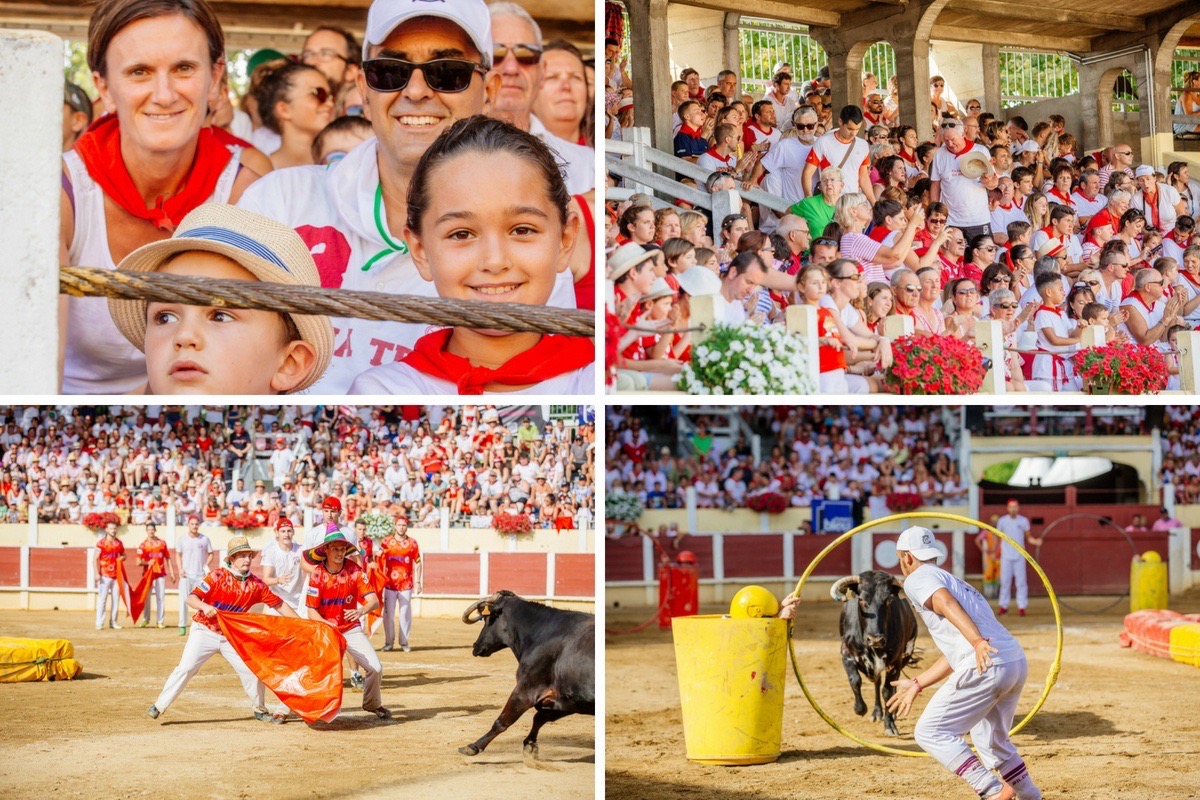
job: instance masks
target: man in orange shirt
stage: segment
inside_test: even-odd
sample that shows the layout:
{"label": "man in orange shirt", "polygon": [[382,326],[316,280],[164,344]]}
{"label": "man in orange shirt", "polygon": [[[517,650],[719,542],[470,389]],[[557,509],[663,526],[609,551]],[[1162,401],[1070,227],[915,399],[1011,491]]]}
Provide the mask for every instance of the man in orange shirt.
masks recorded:
{"label": "man in orange shirt", "polygon": [[[147,537],[137,549],[139,564],[154,575],[151,586],[157,610],[156,628],[164,628],[165,607],[164,609],[166,581],[169,574],[171,581],[176,581],[174,566],[166,542],[157,536],[155,522],[149,522],[146,526]],[[148,627],[150,615],[150,601],[146,602],[140,627]]]}
{"label": "man in orange shirt", "polygon": [[[118,585],[117,580],[119,563],[125,558],[125,549],[121,541],[116,536],[117,523],[109,522],[105,527],[104,534],[97,544],[96,568],[98,577],[98,586],[99,594],[97,600],[96,631],[104,628],[105,619],[109,620],[112,629],[121,629],[117,621],[119,612]],[[105,614],[111,599],[111,614]]]}
{"label": "man in orange shirt", "polygon": [[[187,597],[186,605],[196,611],[188,637],[180,663],[171,674],[159,696],[146,713],[155,720],[165,711],[209,659],[219,652],[229,663],[240,678],[256,719],[269,722],[274,721],[265,704],[265,686],[248,668],[221,632],[216,619],[218,611],[229,613],[245,613],[261,602],[279,612],[284,617],[298,618],[298,614],[277,595],[259,578],[250,572],[250,564],[257,551],[250,546],[246,537],[239,535],[230,539],[223,568],[209,572]],[[283,722],[283,715],[278,715],[276,721]]]}
{"label": "man in orange shirt", "polygon": [[327,534],[321,545],[304,552],[303,560],[314,567],[310,576],[306,599],[310,619],[315,619],[336,628],[345,637],[347,653],[363,672],[363,709],[382,719],[391,719],[392,713],[382,705],[380,689],[382,666],[359,621],[379,606],[378,597],[371,587],[365,570],[347,557],[358,550],[339,529]]}
{"label": "man in orange shirt", "polygon": [[419,595],[423,588],[423,564],[417,542],[407,535],[408,521],[404,516],[396,519],[396,531],[382,540],[378,560],[379,567],[384,576],[384,586],[383,622],[385,629],[385,640],[384,651],[392,651],[395,631],[393,623],[397,611],[399,612],[400,646],[405,653],[410,651],[410,636],[412,617],[411,599],[414,591]]}

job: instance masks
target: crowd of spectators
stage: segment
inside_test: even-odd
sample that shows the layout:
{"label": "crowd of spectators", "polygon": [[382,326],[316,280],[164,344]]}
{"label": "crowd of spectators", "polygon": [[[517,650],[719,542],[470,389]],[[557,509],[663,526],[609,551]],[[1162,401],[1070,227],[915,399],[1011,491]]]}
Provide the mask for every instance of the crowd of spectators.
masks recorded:
{"label": "crowd of spectators", "polygon": [[1200,406],[1180,406],[1170,405],[1165,408],[1165,430],[1159,439],[1161,460],[1158,478],[1160,486],[1174,485],[1175,504],[1200,504]]}
{"label": "crowd of spectators", "polygon": [[92,512],[115,512],[122,524],[165,523],[168,506],[174,506],[178,521],[197,514],[207,526],[234,524],[271,527],[282,515],[299,526],[307,509],[318,511],[326,497],[338,497],[348,523],[369,512],[407,518],[413,527],[437,527],[446,508],[452,524],[490,527],[493,513],[528,514],[535,528],[572,528],[590,526],[594,508],[594,423],[560,418],[539,427],[529,416],[509,421],[495,405],[453,407],[407,406],[357,407],[339,406],[11,406],[0,408],[0,520],[25,523],[33,513],[42,522],[81,523]]}
{"label": "crowd of spectators", "polygon": [[[741,209],[719,220],[683,201],[656,210],[645,195],[607,203],[608,278],[614,285],[611,323],[665,331],[687,329],[691,296],[715,295],[719,312],[729,324],[785,324],[785,309],[794,303],[815,306],[819,325],[820,392],[879,393],[894,356],[891,345],[899,326],[886,324],[888,317],[909,316],[914,331],[974,341],[976,320],[997,320],[1002,324],[1008,390],[1052,391],[1082,388],[1070,356],[1080,349],[1086,326],[1101,326],[1106,341],[1128,341],[1156,347],[1167,355],[1173,389],[1179,385],[1173,337],[1200,324],[1200,239],[1194,236],[1200,205],[1200,184],[1183,161],[1160,166],[1137,162],[1134,146],[1124,143],[1086,154],[1061,115],[1033,121],[969,98],[961,108],[949,100],[942,76],[930,80],[933,129],[921,131],[902,123],[894,79],[884,88],[870,72],[862,75],[861,102],[832,109],[828,68],[815,75],[796,75],[789,64],[777,64],[771,87],[761,96],[746,94],[735,72],[725,70],[707,87],[694,69],[685,69],[670,90],[676,129],[672,151],[710,172],[702,188],[712,191],[760,187],[792,204],[783,214],[743,199]],[[619,338],[621,389],[670,389],[691,355],[690,336],[641,331]],[[609,40],[609,99],[638,95],[624,71],[611,67],[616,42]],[[617,113],[607,134],[614,139],[634,119]]]}
{"label": "crowd of spectators", "polygon": [[869,508],[874,517],[886,514],[889,495],[918,494],[923,505],[962,505],[969,490],[958,468],[956,408],[772,406],[734,408],[761,442],[761,459],[753,459],[751,443],[741,434],[727,447],[716,447],[713,431],[727,424],[727,419],[694,416],[695,431],[682,446],[677,444],[676,408],[608,406],[605,492],[635,494],[647,508],[685,508],[689,489],[695,489],[697,508],[743,509],[756,494],[773,493],[784,495],[790,507],[805,508],[816,499],[842,499]]}

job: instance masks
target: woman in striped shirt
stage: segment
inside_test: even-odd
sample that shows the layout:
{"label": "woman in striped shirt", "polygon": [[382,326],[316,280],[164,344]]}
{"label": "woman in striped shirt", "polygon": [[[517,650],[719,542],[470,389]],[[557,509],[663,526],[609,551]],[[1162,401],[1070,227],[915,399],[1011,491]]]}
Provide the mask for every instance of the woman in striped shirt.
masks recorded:
{"label": "woman in striped shirt", "polygon": [[903,266],[906,257],[911,250],[914,236],[924,221],[924,211],[918,206],[894,245],[889,246],[876,241],[862,232],[873,217],[872,206],[861,193],[851,193],[842,196],[838,201],[835,213],[835,221],[841,229],[840,244],[840,256],[858,261],[863,267],[865,280],[869,282],[883,282],[887,280],[886,271],[892,271]]}

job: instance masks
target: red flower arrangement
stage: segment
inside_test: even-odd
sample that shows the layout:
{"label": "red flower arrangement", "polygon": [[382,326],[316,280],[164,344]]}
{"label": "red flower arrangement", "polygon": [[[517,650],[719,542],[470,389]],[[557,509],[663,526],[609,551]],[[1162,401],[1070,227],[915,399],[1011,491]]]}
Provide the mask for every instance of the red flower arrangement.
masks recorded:
{"label": "red flower arrangement", "polygon": [[261,526],[260,521],[253,515],[247,513],[242,515],[229,515],[221,520],[222,524],[230,529],[241,530],[256,528]]}
{"label": "red flower arrangement", "polygon": [[532,532],[533,526],[531,518],[526,514],[495,513],[492,518],[493,527],[499,534],[522,534]]}
{"label": "red flower arrangement", "polygon": [[898,513],[902,513],[914,511],[922,506],[924,502],[920,494],[913,492],[893,492],[888,495],[886,499],[886,504],[889,510]]}
{"label": "red flower arrangement", "polygon": [[628,330],[618,317],[611,312],[606,310],[605,384],[610,387],[615,379],[616,371],[622,364],[624,359],[621,354],[619,344]]}
{"label": "red flower arrangement", "polygon": [[886,385],[901,395],[944,395],[953,394],[966,395],[978,393],[986,373],[981,352],[972,344],[952,337],[923,334],[898,337],[892,344],[894,361],[886,376]]}
{"label": "red flower arrangement", "polygon": [[89,529],[94,531],[103,530],[110,522],[120,525],[120,520],[117,514],[113,512],[93,512],[83,516],[82,520],[82,524]]}
{"label": "red flower arrangement", "polygon": [[781,494],[777,492],[761,492],[747,497],[747,507],[752,510],[758,512],[763,512],[771,514],[779,514],[786,510],[788,506],[788,500]]}
{"label": "red flower arrangement", "polygon": [[1099,347],[1087,348],[1076,353],[1072,356],[1075,367],[1082,379],[1084,390],[1090,394],[1154,394],[1166,388],[1169,375],[1165,357],[1156,347],[1135,343],[1114,343]]}

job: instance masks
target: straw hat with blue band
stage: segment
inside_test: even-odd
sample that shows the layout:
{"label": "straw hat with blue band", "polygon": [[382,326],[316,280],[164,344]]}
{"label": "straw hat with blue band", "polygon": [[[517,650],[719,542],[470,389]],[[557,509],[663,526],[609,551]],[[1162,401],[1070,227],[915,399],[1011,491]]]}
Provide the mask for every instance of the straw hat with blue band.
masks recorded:
{"label": "straw hat with blue band", "polygon": [[[306,244],[291,228],[265,216],[230,205],[211,203],[198,207],[183,219],[172,238],[144,245],[131,253],[118,265],[118,270],[133,272],[154,272],[173,256],[187,251],[205,251],[225,256],[241,265],[261,281],[291,285],[320,286],[320,276]],[[302,339],[314,347],[316,358],[310,374],[292,391],[296,392],[308,387],[324,373],[332,356],[333,330],[327,317],[290,314]],[[147,301],[112,298],[108,300],[110,313],[118,329],[139,351],[145,348]]]}

